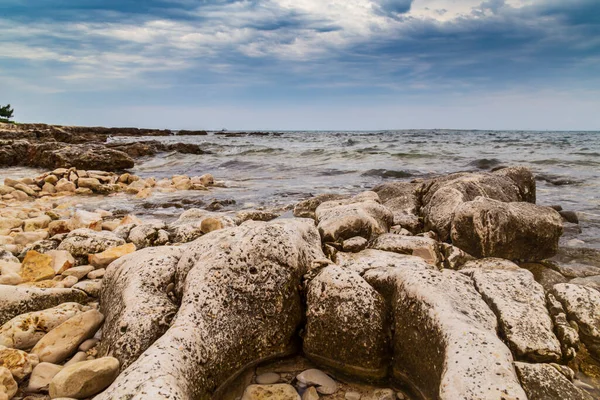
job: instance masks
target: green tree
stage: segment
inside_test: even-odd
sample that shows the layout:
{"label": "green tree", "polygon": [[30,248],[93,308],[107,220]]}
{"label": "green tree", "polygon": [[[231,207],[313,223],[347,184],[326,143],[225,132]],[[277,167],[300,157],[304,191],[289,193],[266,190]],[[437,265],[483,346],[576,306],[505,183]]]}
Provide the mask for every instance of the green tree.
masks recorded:
{"label": "green tree", "polygon": [[8,120],[13,117],[14,113],[14,109],[12,109],[10,104],[7,105],[3,107],[0,107],[0,119],[3,119]]}

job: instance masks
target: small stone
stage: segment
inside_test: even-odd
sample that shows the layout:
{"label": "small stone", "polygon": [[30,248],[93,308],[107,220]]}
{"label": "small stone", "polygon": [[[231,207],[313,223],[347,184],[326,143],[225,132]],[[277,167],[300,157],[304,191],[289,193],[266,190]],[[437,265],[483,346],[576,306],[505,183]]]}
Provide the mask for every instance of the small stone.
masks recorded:
{"label": "small stone", "polygon": [[202,220],[200,230],[201,228],[201,232],[205,234],[217,230],[223,229],[223,225],[221,221],[218,219],[210,217],[209,217]]}
{"label": "small stone", "polygon": [[17,285],[23,282],[21,276],[15,273],[10,273],[8,274],[4,274],[0,275],[0,285]]}
{"label": "small stone", "polygon": [[367,247],[368,242],[367,239],[366,239],[362,237],[358,236],[345,240],[342,245],[344,251],[349,252],[355,252],[353,253],[359,252],[363,250]]}
{"label": "small stone", "polygon": [[136,224],[140,225],[143,224],[143,221],[134,215],[128,214],[120,221],[120,225]]}
{"label": "small stone", "polygon": [[108,387],[117,378],[119,371],[119,362],[116,358],[110,357],[105,357],[94,360],[86,361],[73,364],[62,369],[52,380],[50,384],[50,394],[51,398],[64,397],[69,397],[81,399],[94,396]]}
{"label": "small stone", "polygon": [[316,389],[315,388],[311,386],[306,390],[305,391],[302,396],[302,400],[318,400],[319,398],[319,396]]}
{"label": "small stone", "polygon": [[59,234],[67,233],[71,231],[71,229],[69,221],[65,220],[55,220],[57,221],[52,221],[48,226],[48,232],[50,236],[53,236]]}
{"label": "small stone", "polygon": [[272,372],[268,372],[257,376],[256,379],[256,383],[263,385],[268,385],[277,383],[280,379],[280,375],[277,373]]}
{"label": "small stone", "polygon": [[105,274],[106,270],[103,268],[102,268],[89,272],[87,276],[90,279],[98,279],[102,278]]}
{"label": "small stone", "polygon": [[93,280],[86,280],[79,282],[72,287],[74,288],[85,292],[88,296],[96,298],[100,297],[102,286],[102,280],[98,279]]}
{"label": "small stone", "polygon": [[92,338],[83,342],[79,347],[79,351],[84,352],[86,352],[96,346],[96,345],[99,341],[98,339]]}
{"label": "small stone", "polygon": [[299,400],[301,399],[294,387],[288,384],[277,384],[273,385],[251,385],[246,388],[241,400]]}
{"label": "small stone", "polygon": [[63,369],[63,366],[45,362],[42,362],[35,367],[32,372],[29,381],[26,391],[29,392],[37,392],[41,390],[48,390],[48,386],[55,375]]}
{"label": "small stone", "polygon": [[371,398],[373,400],[395,400],[396,396],[396,393],[391,389],[376,389],[373,393],[373,394]]}
{"label": "small stone", "polygon": [[18,389],[18,385],[9,369],[0,366],[0,399],[12,399],[15,395]]}
{"label": "small stone", "polygon": [[65,363],[65,367],[79,362],[84,361],[87,359],[87,355],[85,352],[81,351],[79,351],[67,362]]}
{"label": "small stone", "polygon": [[51,221],[50,217],[46,215],[43,215],[38,217],[25,220],[24,222],[23,229],[26,232],[35,231],[39,229],[46,229]]}
{"label": "small stone", "polygon": [[0,367],[5,367],[10,371],[15,380],[20,381],[29,375],[33,369],[39,362],[39,360],[37,356],[33,354],[29,354],[23,351],[9,348],[0,345]]}
{"label": "small stone", "polygon": [[73,256],[69,252],[65,250],[51,250],[45,254],[52,257],[52,267],[56,274],[61,274],[67,270],[75,265],[75,260]]}
{"label": "small stone", "polygon": [[50,174],[51,175],[47,175],[44,179],[44,182],[54,185],[58,182],[59,179],[58,178],[56,175]]}
{"label": "small stone", "polygon": [[360,400],[361,398],[361,394],[357,392],[346,392],[344,398],[347,400]]}
{"label": "small stone", "polygon": [[55,272],[52,266],[52,257],[48,255],[39,253],[39,252],[32,250],[28,251],[23,261],[21,276],[24,282],[36,282],[48,279],[53,279]]}
{"label": "small stone", "polygon": [[209,174],[205,174],[199,177],[199,181],[202,185],[206,187],[214,185],[214,179],[213,175],[208,173]]}
{"label": "small stone", "polygon": [[91,189],[87,188],[77,188],[75,191],[76,194],[79,195],[92,195],[93,193],[93,191]]}
{"label": "small stone", "polygon": [[26,184],[21,183],[16,185],[15,184],[14,188],[21,191],[25,193],[29,196],[36,196],[36,191]]}
{"label": "small stone", "polygon": [[65,276],[60,282],[64,288],[70,288],[74,286],[78,282],[78,278],[74,276]]}
{"label": "small stone", "polygon": [[308,386],[316,386],[317,391],[322,394],[332,394],[336,392],[338,387],[336,382],[326,374],[322,371],[317,369],[309,369],[302,372],[296,377],[299,382],[303,383]]}
{"label": "small stone", "polygon": [[107,266],[112,262],[121,257],[128,254],[132,253],[136,251],[136,246],[132,243],[127,243],[127,244],[107,249],[101,253],[95,254],[89,254],[88,259],[90,264],[96,267],[103,267]]}
{"label": "small stone", "polygon": [[82,342],[92,337],[98,329],[104,320],[104,316],[96,310],[90,310],[73,317],[64,322],[44,336],[34,347],[31,352],[39,356],[40,360],[45,362],[60,363],[72,355]]}
{"label": "small stone", "polygon": [[90,212],[82,210],[77,210],[74,214],[70,221],[70,226],[71,230],[82,228],[86,228],[91,229],[95,231],[100,231],[102,228],[102,224],[103,220],[101,215],[94,212]]}
{"label": "small stone", "polygon": [[75,184],[63,178],[59,180],[55,186],[57,192],[75,192],[77,188]]}
{"label": "small stone", "polygon": [[94,270],[94,267],[90,265],[84,265],[77,267],[73,267],[67,270],[62,273],[63,276],[73,276],[77,278],[78,281]]}
{"label": "small stone", "polygon": [[8,218],[0,217],[0,230],[9,230],[17,228],[19,228],[23,225],[23,221],[21,219],[17,218]]}
{"label": "small stone", "polygon": [[87,188],[93,190],[91,191],[96,191],[100,188],[101,184],[99,180],[94,178],[79,178],[78,183],[79,188]]}

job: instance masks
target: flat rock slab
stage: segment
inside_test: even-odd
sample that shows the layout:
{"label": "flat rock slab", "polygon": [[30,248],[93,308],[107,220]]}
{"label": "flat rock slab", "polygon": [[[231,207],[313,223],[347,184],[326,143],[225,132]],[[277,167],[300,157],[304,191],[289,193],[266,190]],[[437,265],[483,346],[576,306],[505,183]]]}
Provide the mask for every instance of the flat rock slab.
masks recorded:
{"label": "flat rock slab", "polygon": [[118,237],[111,232],[105,231],[98,232],[87,228],[81,228],[70,232],[57,248],[60,250],[66,250],[76,257],[81,256],[87,256],[90,254],[100,253],[110,248],[120,246],[125,244],[125,240]]}
{"label": "flat rock slab", "polygon": [[410,255],[417,256],[423,259],[428,263],[432,265],[441,267],[442,259],[438,242],[430,238],[414,236],[406,236],[388,233],[390,234],[383,234],[376,238],[371,246],[374,249]]}
{"label": "flat rock slab", "polygon": [[334,265],[330,265],[321,270],[318,275],[307,284],[307,319],[303,344],[303,349],[308,358],[348,375],[354,375],[367,379],[378,380],[384,378],[387,373],[388,341],[385,303],[383,297],[372,288],[357,272]]}
{"label": "flat rock slab", "polygon": [[546,300],[543,288],[535,281],[531,272],[519,268],[515,265],[515,270],[501,269],[487,269],[477,268],[460,270],[472,278],[476,289],[497,316],[501,334],[506,340],[515,357],[522,360],[528,360],[536,362],[556,362],[562,357],[560,344],[553,332],[553,323],[546,307]]}
{"label": "flat rock slab", "polygon": [[472,280],[463,274],[449,270],[439,271],[431,268],[414,267],[370,269],[363,277],[390,301],[394,327],[393,347],[394,351],[393,376],[399,379],[408,378],[425,397],[445,400],[466,399],[512,399],[527,400],[526,396],[517,379],[510,350],[497,336],[497,318],[474,288]]}
{"label": "flat rock slab", "polygon": [[594,289],[587,287],[574,284],[558,284],[554,286],[553,294],[558,301],[563,305],[569,319],[575,321],[579,327],[579,335],[581,340],[592,354],[600,357],[600,293]]}
{"label": "flat rock slab", "polygon": [[503,202],[483,197],[479,197],[472,201],[465,202],[456,208],[453,216],[451,234],[452,244],[478,258],[485,257],[497,257],[512,260],[540,260],[554,256],[558,250],[558,243],[563,231],[561,217],[556,211],[548,207],[543,207],[524,202]]}
{"label": "flat rock slab", "polygon": [[21,314],[48,309],[63,303],[71,302],[75,302],[83,304],[88,301],[88,296],[82,291],[75,289],[66,289],[58,288],[46,289],[31,287],[0,285],[0,324],[4,324],[13,318]]}
{"label": "flat rock slab", "polygon": [[516,361],[515,365],[518,376],[529,400],[593,400],[592,397],[578,388],[572,383],[553,366],[546,364],[529,364]]}

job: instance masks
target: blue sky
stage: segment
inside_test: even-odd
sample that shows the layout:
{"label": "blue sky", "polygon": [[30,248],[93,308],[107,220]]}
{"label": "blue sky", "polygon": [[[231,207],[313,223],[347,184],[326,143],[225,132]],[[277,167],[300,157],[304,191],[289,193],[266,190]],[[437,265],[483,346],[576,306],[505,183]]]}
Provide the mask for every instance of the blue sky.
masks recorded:
{"label": "blue sky", "polygon": [[17,120],[82,125],[131,126],[183,129],[391,129],[416,128],[600,130],[600,0],[124,0],[0,0],[0,102],[13,104]]}

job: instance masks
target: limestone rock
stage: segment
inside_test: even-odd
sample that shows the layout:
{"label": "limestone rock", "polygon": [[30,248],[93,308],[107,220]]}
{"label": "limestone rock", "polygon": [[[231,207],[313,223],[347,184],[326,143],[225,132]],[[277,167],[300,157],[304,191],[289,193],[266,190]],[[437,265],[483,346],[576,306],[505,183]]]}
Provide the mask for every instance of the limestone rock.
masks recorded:
{"label": "limestone rock", "polygon": [[337,253],[334,260],[339,266],[356,272],[361,275],[372,269],[381,268],[407,268],[411,267],[426,268],[435,268],[419,257],[371,249],[367,249],[357,253]]}
{"label": "limestone rock", "polygon": [[94,212],[90,212],[82,210],[77,210],[69,221],[71,230],[74,230],[82,228],[90,229],[96,231],[101,231],[102,225],[103,220],[101,215]]}
{"label": "limestone rock", "polygon": [[268,385],[278,383],[281,378],[281,376],[277,373],[272,372],[269,372],[258,375],[256,378],[256,383],[259,384],[263,385],[267,384]]}
{"label": "limestone rock", "polygon": [[397,378],[408,377],[426,397],[443,400],[468,399],[497,399],[506,398],[523,400],[527,398],[516,377],[511,352],[497,336],[497,319],[475,289],[470,278],[456,271],[425,268],[414,265],[407,265],[403,267],[371,269],[362,276],[381,293],[391,305],[394,328],[393,346],[394,350],[393,376]]}
{"label": "limestone rock", "polygon": [[22,380],[30,374],[35,366],[40,362],[37,356],[33,354],[29,354],[23,351],[6,347],[0,345],[0,367],[8,368],[15,380],[20,381]]}
{"label": "limestone rock", "polygon": [[566,312],[560,302],[555,298],[553,294],[549,293],[547,295],[547,307],[554,323],[554,331],[561,344],[562,353],[565,360],[572,360],[576,355],[577,351],[580,347],[580,340],[577,326],[572,326],[567,319]]}
{"label": "limestone rock", "polygon": [[337,391],[338,387],[337,383],[330,377],[322,371],[317,369],[309,369],[297,375],[296,379],[300,382],[308,386],[315,386],[317,391],[322,394],[328,395],[333,394]]}
{"label": "limestone rock", "polygon": [[47,391],[50,384],[55,375],[63,369],[63,366],[45,362],[41,362],[34,368],[31,374],[27,388],[27,392],[38,392],[41,390]]}
{"label": "limestone rock", "polygon": [[23,350],[32,348],[45,334],[70,318],[88,309],[87,307],[77,303],[64,303],[50,309],[22,314],[12,319],[4,324],[0,328],[0,345]]}
{"label": "limestone rock", "polygon": [[517,358],[534,362],[548,362],[559,361],[562,355],[559,341],[553,333],[553,323],[546,307],[546,300],[544,290],[534,279],[532,273],[515,265],[515,270],[503,269],[486,269],[482,268],[464,269],[460,271],[470,276],[473,280],[475,287],[498,318],[500,332]]}
{"label": "limestone rock", "polygon": [[48,232],[50,236],[53,236],[59,234],[67,233],[71,231],[71,229],[70,222],[66,220],[57,220],[49,223],[48,228]]}
{"label": "limestone rock", "polygon": [[62,273],[63,276],[73,276],[79,280],[83,278],[88,274],[94,270],[94,267],[90,265],[82,265],[84,266],[73,267],[67,270]]}
{"label": "limestone rock", "polygon": [[302,396],[302,400],[319,400],[319,395],[315,387],[311,386],[312,387],[307,388],[305,392],[304,392]]}
{"label": "limestone rock", "polygon": [[316,219],[315,210],[323,203],[329,201],[334,201],[346,199],[350,196],[346,196],[348,195],[330,194],[328,193],[319,195],[300,202],[294,207],[294,216],[301,218],[305,218]]}
{"label": "limestone rock", "polygon": [[55,363],[59,363],[65,360],[74,353],[82,342],[92,337],[101,325],[104,319],[103,315],[96,310],[89,310],[70,318],[52,330],[39,341],[30,352],[39,356],[40,361]]}
{"label": "limestone rock", "polygon": [[61,274],[67,270],[75,265],[75,260],[71,254],[67,251],[63,250],[52,250],[45,253],[52,258],[52,267],[56,275],[57,274]]}
{"label": "limestone rock", "polygon": [[73,289],[77,289],[83,291],[89,296],[93,298],[99,298],[101,294],[102,284],[102,279],[87,279],[89,280],[84,280],[77,283],[73,285]]}
{"label": "limestone rock", "polygon": [[4,324],[16,316],[29,312],[38,311],[54,307],[60,304],[70,302],[84,303],[88,298],[86,294],[78,290],[70,289],[41,289],[33,287],[21,287],[2,285],[0,287],[0,324]]}
{"label": "limestone rock", "polygon": [[103,328],[103,340],[100,345],[100,354],[113,356],[119,360],[122,368],[126,368],[138,358],[146,349],[166,332],[178,308],[170,296],[168,288],[175,280],[176,266],[184,249],[173,247],[148,248],[123,257],[110,265],[106,271],[101,299],[101,310],[107,318]]}
{"label": "limestone rock", "polygon": [[67,236],[61,243],[58,248],[60,250],[65,250],[69,252],[74,256],[85,256],[102,252],[112,247],[120,246],[125,244],[124,240],[107,231],[98,232],[88,229],[83,228],[69,232]]}
{"label": "limestone rock", "polygon": [[18,388],[17,383],[13,377],[11,372],[8,368],[4,367],[0,367],[0,399],[8,399],[8,400],[12,399],[17,392]]}
{"label": "limestone rock", "polygon": [[371,246],[374,249],[393,252],[421,257],[427,262],[436,266],[441,266],[442,258],[439,249],[438,242],[430,238],[413,236],[406,236],[391,234],[383,234],[376,239]]}
{"label": "limestone rock", "polygon": [[[424,183],[422,190],[422,199],[423,207],[421,211],[424,217],[425,229],[432,230],[438,234],[441,241],[449,240],[452,223],[456,208],[465,202],[471,201],[480,196],[504,202],[510,202],[529,201],[535,198],[535,181],[531,173],[527,168],[516,167],[509,170],[493,173],[459,173],[433,179]],[[473,255],[468,249],[462,248]]]}
{"label": "limestone rock", "polygon": [[307,294],[306,330],[304,336],[303,349],[308,358],[348,375],[355,375],[366,379],[379,380],[387,375],[387,353],[388,345],[385,302],[383,298],[356,272],[334,265],[330,265],[321,270],[319,274],[308,283]]}
{"label": "limestone rock", "polygon": [[343,250],[347,252],[359,252],[363,250],[367,247],[368,243],[367,239],[363,238],[364,237],[356,236],[358,237],[351,238],[343,241],[342,246]]}
{"label": "limestone rock", "polygon": [[136,246],[132,243],[128,243],[123,245],[115,247],[110,248],[100,253],[94,254],[89,254],[88,259],[90,264],[98,268],[105,267],[109,265],[112,262],[119,258],[136,251]]}
{"label": "limestone rock", "polygon": [[[181,300],[181,306],[169,329],[144,352],[137,360],[121,373],[115,382],[94,400],[125,398],[132,400],[144,398],[164,399],[169,398],[209,398],[222,383],[247,364],[288,353],[302,318],[302,307],[298,290],[301,278],[308,270],[313,260],[322,259],[321,241],[313,221],[290,219],[266,223],[249,221],[237,227],[219,230],[204,236],[186,247],[177,265],[175,281],[175,293]],[[111,308],[111,299],[102,297],[103,307]],[[120,301],[116,294],[113,299]]]}
{"label": "limestone rock", "polygon": [[[593,276],[581,278],[576,278],[571,280],[569,283],[589,287],[595,289],[600,292],[600,275],[596,275],[598,276]],[[555,282],[558,283],[565,283],[563,282]]]}
{"label": "limestone rock", "polygon": [[51,222],[51,218],[47,215],[43,215],[35,218],[31,218],[24,221],[23,230],[27,232],[30,231],[35,231],[41,229],[47,228],[50,222]]}
{"label": "limestone rock", "polygon": [[560,216],[556,211],[548,207],[542,207],[523,202],[507,203],[480,197],[472,201],[463,203],[455,209],[451,233],[452,243],[475,257],[498,257],[513,260],[521,259],[528,260],[540,260],[553,256],[558,251],[558,242],[563,231]]}
{"label": "limestone rock", "polygon": [[50,386],[50,395],[52,398],[63,397],[70,397],[78,399],[84,399],[95,395],[99,393],[109,386],[116,378],[119,372],[119,363],[117,359],[110,357],[105,357],[94,360],[86,361],[73,364],[62,369],[52,380]]}
{"label": "limestone rock", "polygon": [[588,287],[581,286],[573,284],[558,284],[554,286],[553,295],[563,306],[569,319],[575,321],[579,327],[579,335],[581,340],[592,354],[600,357],[600,292]]}
{"label": "limestone rock", "polygon": [[[197,209],[190,209],[181,214],[177,221],[176,221],[170,225],[170,229],[173,235],[173,239],[174,243],[186,243],[196,239],[204,234],[202,227],[203,221],[210,218],[213,227],[218,223],[221,228],[232,227],[236,225],[234,220],[230,217],[222,214],[209,212],[205,210]],[[205,231],[209,225],[205,224]]]}
{"label": "limestone rock", "polygon": [[456,270],[460,269],[464,264],[475,259],[474,257],[455,246],[451,245],[447,243],[441,243],[440,248],[444,261],[443,263],[445,268]]}
{"label": "limestone rock", "polygon": [[159,231],[165,227],[164,222],[162,225],[152,224],[143,224],[133,227],[130,231],[128,237],[128,241],[133,243],[139,249],[149,247],[155,245],[159,238]]}
{"label": "limestone rock", "polygon": [[518,362],[515,365],[518,376],[529,400],[593,400],[593,398],[578,388],[572,383],[555,368],[547,364],[530,364]]}
{"label": "limestone rock", "polygon": [[419,192],[421,189],[422,184],[418,183],[400,182],[392,182],[379,185],[372,190],[377,193],[382,202],[393,214],[393,224],[398,225],[406,229],[413,234],[419,233],[422,224],[418,216],[418,212],[420,207]]}
{"label": "limestone rock", "polygon": [[384,233],[387,233],[392,225],[393,219],[392,213],[385,207],[379,203],[378,196],[373,192],[365,192],[347,200],[332,201],[324,202],[316,209],[315,213],[319,231],[322,237],[324,242],[342,242],[353,237],[360,236],[366,239],[372,239]]}
{"label": "limestone rock", "polygon": [[96,191],[101,187],[101,183],[98,179],[94,178],[79,178],[78,181],[78,187],[83,188],[88,188],[94,191]]}
{"label": "limestone rock", "polygon": [[551,292],[554,286],[555,285],[561,283],[567,283],[569,280],[564,276],[560,273],[552,269],[546,265],[541,263],[522,263],[519,267],[529,270],[533,275],[536,282],[540,283],[546,292]]}
{"label": "limestone rock", "polygon": [[245,390],[241,400],[301,400],[299,395],[294,388],[294,387],[288,384],[276,384],[274,385],[250,385]]}
{"label": "limestone rock", "polygon": [[55,274],[54,270],[52,267],[52,257],[44,254],[39,253],[36,251],[28,251],[23,261],[21,273],[24,282],[36,282],[53,278]]}

